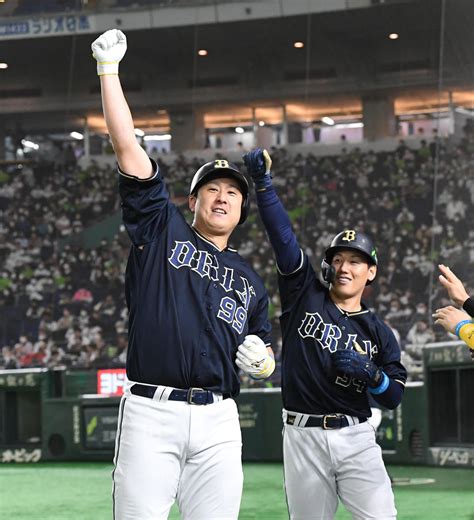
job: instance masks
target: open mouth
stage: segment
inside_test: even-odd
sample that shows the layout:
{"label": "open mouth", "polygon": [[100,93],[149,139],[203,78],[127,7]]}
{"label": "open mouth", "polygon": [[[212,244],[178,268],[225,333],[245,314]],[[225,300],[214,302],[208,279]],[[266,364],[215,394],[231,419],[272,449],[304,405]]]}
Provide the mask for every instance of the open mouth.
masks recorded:
{"label": "open mouth", "polygon": [[220,208],[215,208],[211,211],[214,213],[222,215],[226,215],[227,213],[224,209]]}

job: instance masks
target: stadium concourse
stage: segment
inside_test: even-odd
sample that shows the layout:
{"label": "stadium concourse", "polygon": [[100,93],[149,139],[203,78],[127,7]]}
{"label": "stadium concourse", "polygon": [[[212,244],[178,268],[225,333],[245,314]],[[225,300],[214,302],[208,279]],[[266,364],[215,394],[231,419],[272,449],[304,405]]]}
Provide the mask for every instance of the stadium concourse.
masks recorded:
{"label": "stadium concourse", "polygon": [[[294,226],[314,265],[318,267],[322,252],[334,234],[344,226],[356,227],[374,236],[382,266],[375,284],[367,289],[365,299],[390,325],[401,342],[405,364],[413,378],[421,377],[420,364],[425,343],[452,339],[440,327],[433,328],[430,319],[431,309],[448,304],[445,293],[429,280],[438,263],[447,263],[467,284],[469,294],[474,292],[473,272],[467,267],[474,258],[472,232],[466,224],[467,210],[474,202],[474,181],[469,175],[474,159],[474,134],[467,131],[461,141],[435,139],[414,147],[403,141],[391,152],[363,152],[355,147],[336,156],[290,153],[284,148],[273,149],[275,183],[286,206],[295,209],[290,213]],[[0,171],[0,314],[1,368],[59,367],[88,368],[124,367],[127,345],[127,313],[123,293],[124,273],[129,244],[128,237],[119,226],[95,248],[82,247],[78,234],[119,211],[115,170],[110,166],[100,166],[92,159],[87,167],[61,161],[25,164],[22,169],[13,168]],[[263,277],[271,298],[270,312],[274,328],[273,348],[279,361],[281,340],[278,319],[280,311],[273,257],[254,205],[248,222],[233,236],[233,243]],[[181,155],[171,162],[158,159],[173,198],[183,209],[187,208],[188,182],[202,158],[187,159]],[[439,148],[437,221],[432,228],[433,176],[437,144]],[[278,367],[271,381],[279,386]],[[254,381],[244,380],[244,385],[256,385]],[[432,254],[432,238],[436,248]]]}

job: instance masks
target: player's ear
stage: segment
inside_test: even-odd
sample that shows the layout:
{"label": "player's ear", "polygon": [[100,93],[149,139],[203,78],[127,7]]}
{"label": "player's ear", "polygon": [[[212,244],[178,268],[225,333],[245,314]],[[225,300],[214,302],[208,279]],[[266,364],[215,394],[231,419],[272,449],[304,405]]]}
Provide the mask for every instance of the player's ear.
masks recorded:
{"label": "player's ear", "polygon": [[375,279],[377,271],[377,266],[373,265],[370,265],[368,271],[368,281],[372,281]]}
{"label": "player's ear", "polygon": [[190,209],[193,214],[195,212],[195,208],[196,202],[197,200],[195,195],[189,195],[188,202],[189,209]]}

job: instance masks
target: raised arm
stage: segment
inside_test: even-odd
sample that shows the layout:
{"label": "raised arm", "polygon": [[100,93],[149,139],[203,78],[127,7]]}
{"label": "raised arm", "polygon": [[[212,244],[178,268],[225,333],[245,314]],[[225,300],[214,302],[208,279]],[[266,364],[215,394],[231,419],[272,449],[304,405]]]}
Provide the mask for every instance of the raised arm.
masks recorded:
{"label": "raised arm", "polygon": [[256,149],[244,155],[244,162],[250,175],[254,182],[259,212],[267,232],[274,251],[278,267],[282,274],[289,274],[300,268],[302,261],[302,254],[295,235],[292,229],[291,222],[271,182],[271,159],[267,151],[262,149]]}
{"label": "raised arm", "polygon": [[446,288],[449,296],[453,302],[457,305],[461,307],[466,301],[469,297],[465,288],[463,284],[459,278],[453,273],[449,267],[442,264],[438,266],[441,273],[439,276],[439,280],[442,286]]}
{"label": "raised arm", "polygon": [[151,177],[153,173],[151,163],[146,153],[136,140],[134,125],[131,113],[123,92],[119,77],[119,64],[127,49],[127,42],[125,34],[121,30],[113,29],[104,33],[92,43],[91,47],[94,57],[97,61],[97,72],[100,77],[103,109],[105,120],[120,169],[125,173],[143,179]]}

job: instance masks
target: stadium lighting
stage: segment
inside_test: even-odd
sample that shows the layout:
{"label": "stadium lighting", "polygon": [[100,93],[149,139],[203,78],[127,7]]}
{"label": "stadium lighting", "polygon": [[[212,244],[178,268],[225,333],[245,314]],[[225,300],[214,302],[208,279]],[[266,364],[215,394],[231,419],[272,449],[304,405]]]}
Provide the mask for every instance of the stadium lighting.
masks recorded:
{"label": "stadium lighting", "polygon": [[260,121],[259,121],[258,125],[261,127],[265,126],[265,122],[262,120]]}
{"label": "stadium lighting", "polygon": [[336,128],[340,129],[357,128],[363,128],[364,126],[363,122],[354,122],[352,123],[341,123],[336,125]]}
{"label": "stadium lighting", "polygon": [[75,131],[72,131],[70,134],[71,137],[78,140],[83,140],[84,138],[83,134],[80,133]]}
{"label": "stadium lighting", "polygon": [[321,121],[326,124],[332,126],[335,124],[334,120],[331,118],[326,116],[322,118]]}
{"label": "stadium lighting", "polygon": [[295,41],[293,45],[295,49],[296,48],[299,49],[304,48],[304,42],[300,41]]}
{"label": "stadium lighting", "polygon": [[139,137],[143,137],[145,134],[146,133],[142,130],[138,128],[135,128],[134,133],[135,131],[135,135]]}
{"label": "stadium lighting", "polygon": [[236,127],[235,129],[235,132],[239,134],[243,134],[244,133],[244,129],[243,128],[239,126],[240,127]]}
{"label": "stadium lighting", "polygon": [[205,49],[202,49],[198,50],[198,55],[201,56],[206,56],[208,55],[208,51]]}
{"label": "stadium lighting", "polygon": [[39,145],[29,140],[23,139],[21,142],[24,147],[26,148],[30,148],[36,150],[40,149],[39,148]]}
{"label": "stadium lighting", "polygon": [[8,64],[3,62],[1,63],[0,64],[0,69],[6,69],[8,68]]}
{"label": "stadium lighting", "polygon": [[399,38],[399,34],[397,33],[390,33],[388,37],[389,39],[394,40],[398,39]]}
{"label": "stadium lighting", "polygon": [[147,135],[143,137],[144,141],[163,141],[170,140],[171,138],[171,134],[163,134],[159,135]]}

